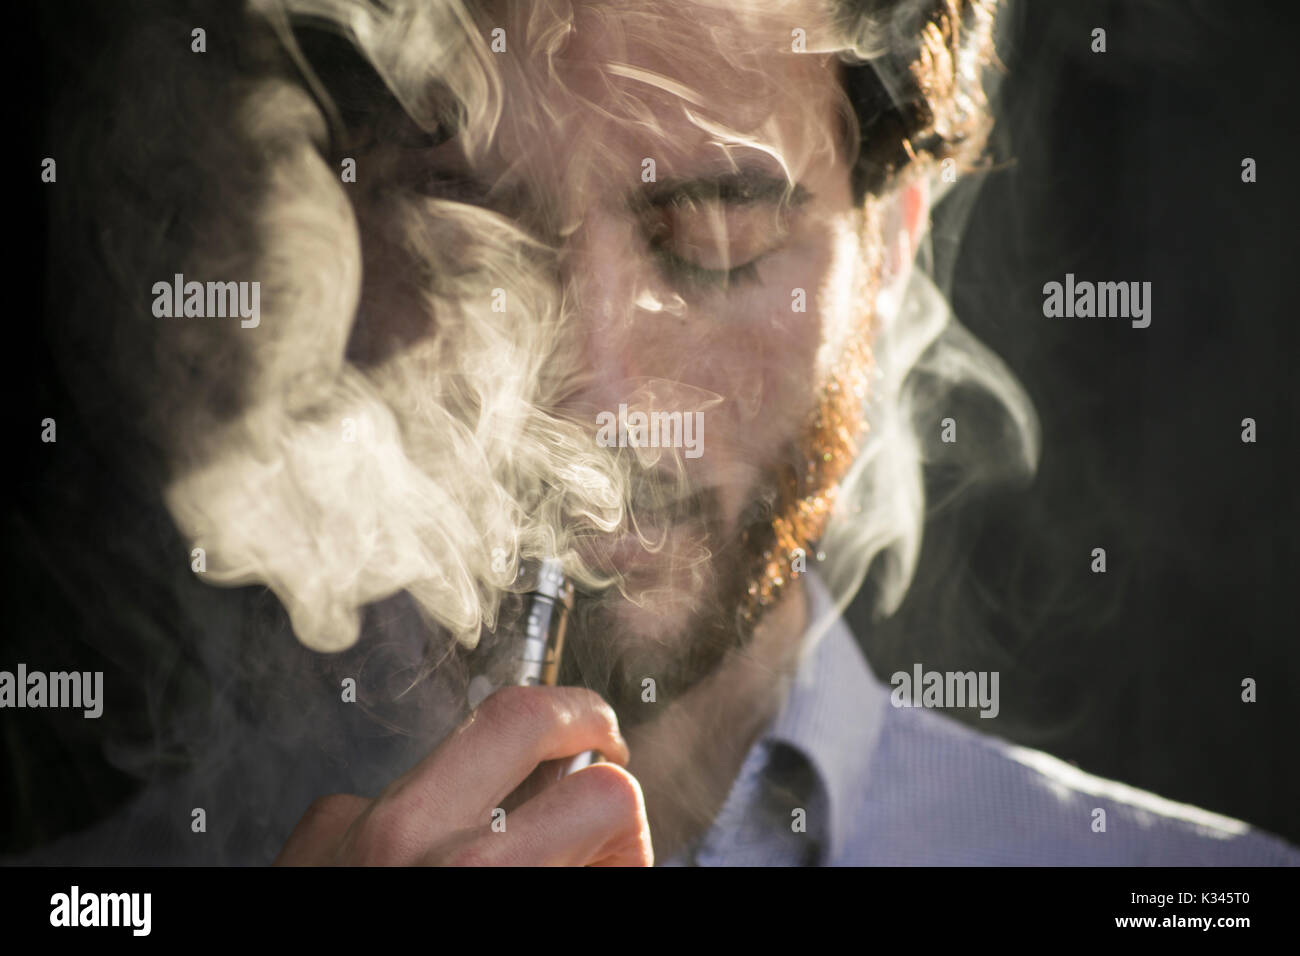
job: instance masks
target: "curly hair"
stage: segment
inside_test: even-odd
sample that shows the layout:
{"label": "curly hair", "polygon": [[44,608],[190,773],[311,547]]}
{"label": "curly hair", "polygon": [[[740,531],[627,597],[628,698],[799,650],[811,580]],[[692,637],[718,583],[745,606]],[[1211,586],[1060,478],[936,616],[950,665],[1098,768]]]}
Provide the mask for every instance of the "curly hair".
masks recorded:
{"label": "curly hair", "polygon": [[852,175],[857,196],[886,190],[903,171],[952,159],[959,170],[974,167],[985,145],[992,119],[984,86],[984,69],[995,63],[994,28],[999,0],[839,0],[839,22],[846,35],[854,39],[856,61],[846,72],[846,86],[858,120],[861,149]]}

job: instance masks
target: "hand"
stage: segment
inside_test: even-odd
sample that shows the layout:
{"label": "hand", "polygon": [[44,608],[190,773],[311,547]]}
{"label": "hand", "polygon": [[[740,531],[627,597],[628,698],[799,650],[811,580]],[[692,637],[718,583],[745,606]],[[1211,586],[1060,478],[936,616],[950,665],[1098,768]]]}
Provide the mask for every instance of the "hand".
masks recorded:
{"label": "hand", "polygon": [[[612,708],[593,691],[573,687],[505,687],[488,697],[469,718],[411,771],[390,783],[376,799],[341,794],[318,798],[299,821],[276,861],[276,865],[653,865],[653,852],[641,787],[625,768],[629,755]],[[555,781],[551,762],[590,749],[598,750],[606,760]],[[492,827],[494,809],[506,808],[505,830]]]}

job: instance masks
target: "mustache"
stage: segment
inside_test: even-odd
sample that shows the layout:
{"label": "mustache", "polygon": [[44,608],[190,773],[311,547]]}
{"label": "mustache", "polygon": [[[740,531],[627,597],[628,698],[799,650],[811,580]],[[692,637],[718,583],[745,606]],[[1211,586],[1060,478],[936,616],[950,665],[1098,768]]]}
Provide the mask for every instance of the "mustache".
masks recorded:
{"label": "mustache", "polygon": [[695,486],[687,480],[667,480],[660,476],[651,473],[632,475],[629,480],[627,507],[629,523],[635,524],[644,519],[669,519],[669,523],[679,523],[697,519],[716,513],[720,506],[720,494],[717,486]]}

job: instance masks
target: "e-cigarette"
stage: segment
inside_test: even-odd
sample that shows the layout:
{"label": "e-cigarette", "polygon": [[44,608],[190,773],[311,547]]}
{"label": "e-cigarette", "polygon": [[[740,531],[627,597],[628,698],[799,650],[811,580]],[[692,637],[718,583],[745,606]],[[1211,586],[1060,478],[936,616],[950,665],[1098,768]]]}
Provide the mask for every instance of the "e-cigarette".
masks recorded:
{"label": "e-cigarette", "polygon": [[[541,562],[536,589],[529,594],[516,684],[527,686],[555,686],[558,680],[568,618],[573,606],[574,590],[572,583],[565,578],[561,562],[549,557]],[[596,751],[585,751],[565,761],[557,776],[566,776],[601,759]]]}

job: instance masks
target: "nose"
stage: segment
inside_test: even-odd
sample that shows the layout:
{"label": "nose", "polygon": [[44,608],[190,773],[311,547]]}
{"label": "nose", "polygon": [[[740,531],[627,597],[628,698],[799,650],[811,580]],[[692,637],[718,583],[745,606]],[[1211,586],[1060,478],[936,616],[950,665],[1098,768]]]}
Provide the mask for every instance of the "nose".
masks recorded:
{"label": "nose", "polygon": [[636,386],[636,380],[655,374],[654,344],[647,335],[646,319],[654,317],[637,306],[638,290],[645,282],[640,263],[644,256],[637,247],[634,223],[607,211],[590,213],[568,240],[561,256],[561,275],[567,314],[571,325],[578,362],[578,377],[571,403],[589,410],[615,409]]}

